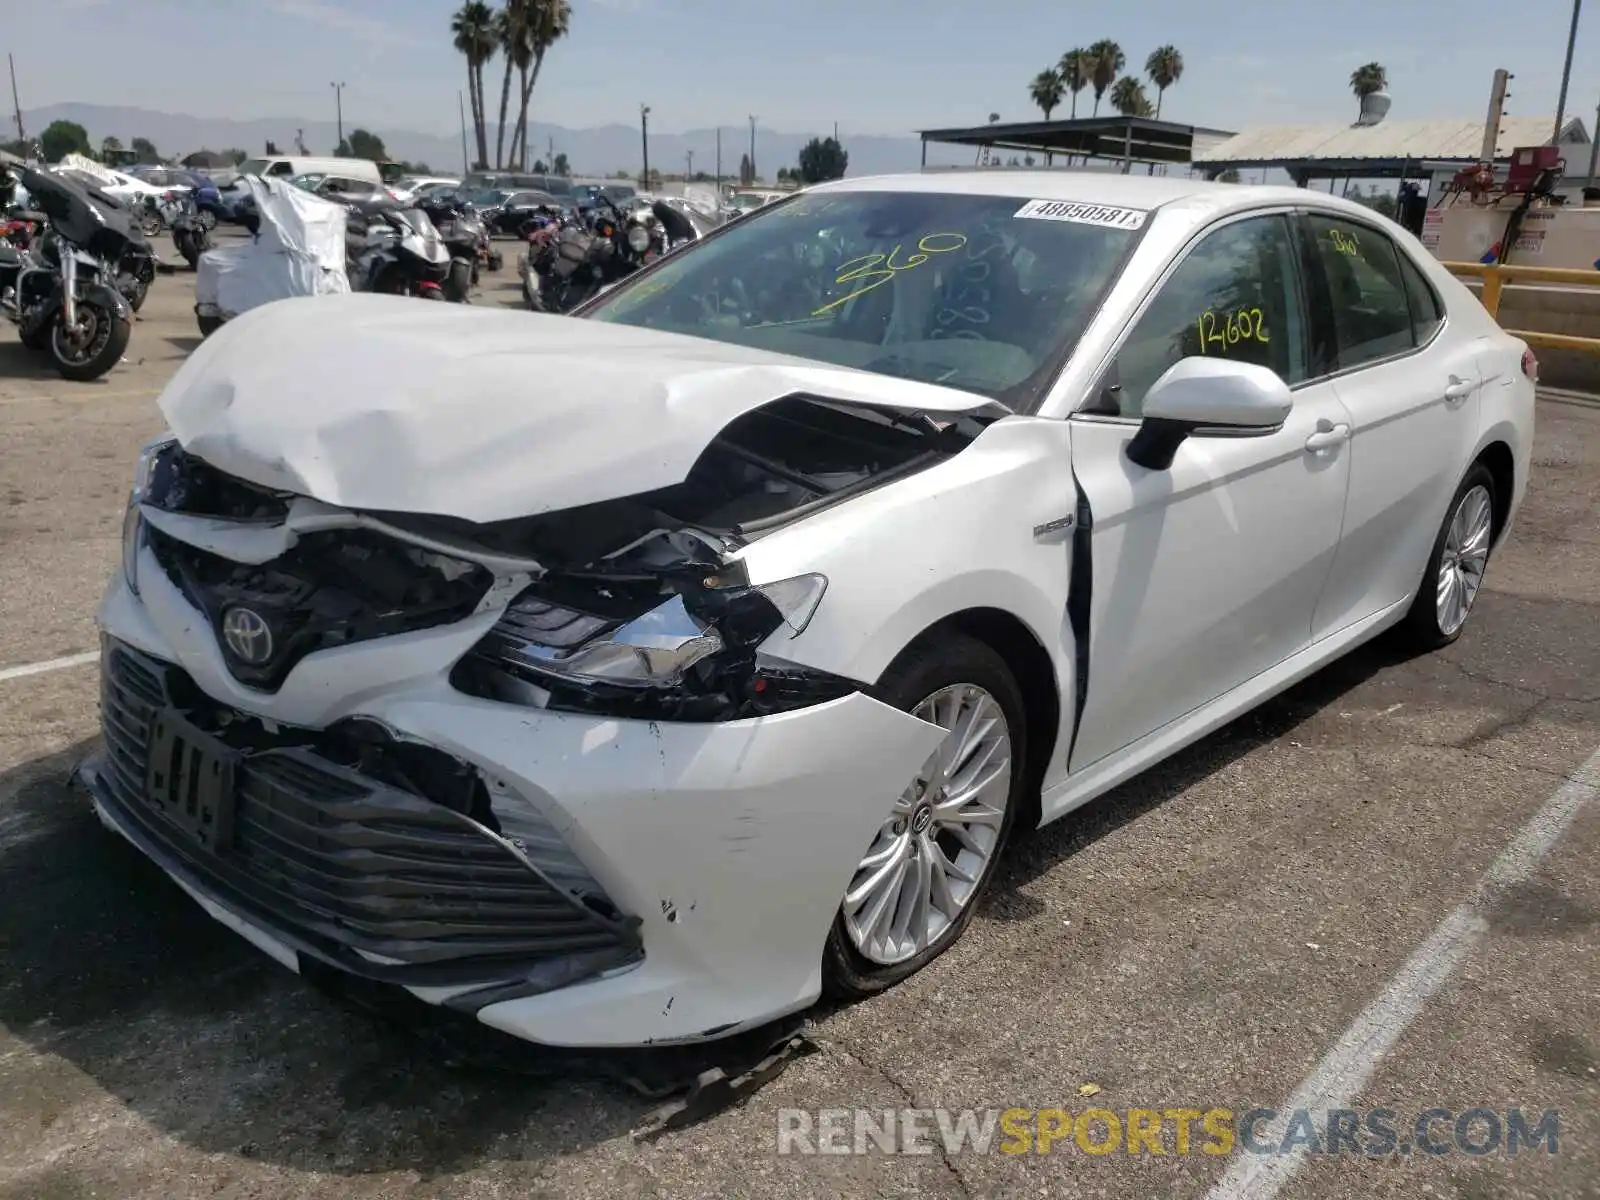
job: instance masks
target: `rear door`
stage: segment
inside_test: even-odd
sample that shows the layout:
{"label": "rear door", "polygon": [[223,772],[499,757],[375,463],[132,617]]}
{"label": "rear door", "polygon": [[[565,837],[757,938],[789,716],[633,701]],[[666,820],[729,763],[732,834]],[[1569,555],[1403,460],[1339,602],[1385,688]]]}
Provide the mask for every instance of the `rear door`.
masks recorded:
{"label": "rear door", "polygon": [[1407,599],[1419,585],[1436,534],[1478,433],[1481,382],[1481,339],[1447,327],[1441,300],[1402,246],[1375,222],[1310,210],[1300,217],[1312,270],[1312,301],[1335,336],[1332,384],[1352,420],[1351,479],[1341,543],[1313,623],[1314,636],[1324,636]]}
{"label": "rear door", "polygon": [[[1312,617],[1337,546],[1349,475],[1348,416],[1329,383],[1311,379],[1314,338],[1304,301],[1301,259],[1289,212],[1237,217],[1207,231],[1168,273],[1120,346],[1094,406],[1073,416],[1073,469],[1088,512],[1090,563],[1086,644],[1087,681],[1069,769],[1085,768],[1259,675],[1308,646]],[[1191,355],[1221,356],[1270,368],[1291,385],[1294,403],[1282,428],[1265,433],[1190,436],[1165,471],[1151,471],[1129,461],[1125,449],[1139,427],[1144,393],[1174,362]]]}

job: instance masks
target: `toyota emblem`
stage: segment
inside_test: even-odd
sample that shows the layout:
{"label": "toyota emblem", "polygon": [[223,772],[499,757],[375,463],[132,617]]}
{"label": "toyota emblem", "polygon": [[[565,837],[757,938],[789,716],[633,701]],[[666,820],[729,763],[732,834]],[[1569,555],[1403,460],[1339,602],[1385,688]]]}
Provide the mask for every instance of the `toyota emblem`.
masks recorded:
{"label": "toyota emblem", "polygon": [[266,620],[254,610],[243,607],[232,607],[225,613],[222,623],[222,635],[225,646],[236,659],[249,666],[261,666],[271,659],[274,649],[274,641],[271,628]]}

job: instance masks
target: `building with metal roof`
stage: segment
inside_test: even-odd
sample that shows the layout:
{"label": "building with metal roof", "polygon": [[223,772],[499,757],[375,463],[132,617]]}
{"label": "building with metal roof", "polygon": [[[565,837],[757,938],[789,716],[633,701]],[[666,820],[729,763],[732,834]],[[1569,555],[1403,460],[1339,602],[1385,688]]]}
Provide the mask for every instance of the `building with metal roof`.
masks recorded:
{"label": "building with metal roof", "polygon": [[[1263,125],[1250,127],[1225,140],[1196,151],[1193,165],[1212,174],[1231,169],[1275,168],[1285,170],[1302,186],[1311,178],[1390,178],[1427,175],[1431,169],[1460,168],[1478,162],[1486,134],[1484,119],[1382,120],[1368,124],[1327,123],[1296,125]],[[1548,116],[1505,116],[1501,120],[1495,155],[1497,161],[1509,160],[1514,148],[1547,144],[1553,128]],[[1569,174],[1577,171],[1587,162],[1590,140],[1582,121],[1574,117],[1563,126],[1561,143],[1567,150]]]}
{"label": "building with metal roof", "polygon": [[1197,154],[1235,136],[1229,131],[1215,130],[1144,117],[1114,116],[987,124],[968,127],[920,131],[923,167],[927,167],[927,149],[930,142],[1043,155],[1073,156],[1118,162],[1128,171],[1133,163],[1187,167]]}

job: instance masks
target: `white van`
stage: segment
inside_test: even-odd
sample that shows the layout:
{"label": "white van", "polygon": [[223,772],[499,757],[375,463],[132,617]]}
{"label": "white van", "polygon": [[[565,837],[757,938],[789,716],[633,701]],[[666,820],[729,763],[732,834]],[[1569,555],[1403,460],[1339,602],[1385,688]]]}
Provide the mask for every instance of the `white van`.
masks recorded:
{"label": "white van", "polygon": [[368,180],[379,186],[382,182],[378,165],[371,160],[351,158],[279,155],[258,157],[245,160],[235,169],[238,175],[258,175],[288,179],[297,175],[318,174]]}

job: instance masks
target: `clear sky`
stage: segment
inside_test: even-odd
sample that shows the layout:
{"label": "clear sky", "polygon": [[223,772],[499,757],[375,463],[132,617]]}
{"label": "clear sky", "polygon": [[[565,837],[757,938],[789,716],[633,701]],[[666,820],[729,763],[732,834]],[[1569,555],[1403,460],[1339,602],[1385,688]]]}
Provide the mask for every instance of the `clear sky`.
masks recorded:
{"label": "clear sky", "polygon": [[[1159,44],[1174,43],[1185,55],[1186,73],[1165,100],[1164,117],[1233,130],[1250,123],[1353,119],[1348,77],[1353,68],[1375,58],[1389,68],[1394,117],[1480,117],[1496,66],[1515,72],[1510,112],[1553,115],[1572,0],[1280,0],[1126,0],[1107,6],[1068,6],[1056,0],[800,0],[573,0],[572,34],[551,52],[534,99],[534,118],[575,128],[636,119],[640,102],[652,105],[652,127],[666,132],[742,122],[753,112],[764,126],[786,132],[826,131],[903,134],[915,129],[1032,116],[1026,83],[1065,50],[1106,36],[1120,42],[1134,68]],[[4,22],[0,46],[16,55],[24,108],[73,101],[227,117],[333,117],[332,79],[344,80],[346,124],[452,133],[465,67],[449,46],[447,0],[60,0],[26,19]],[[1592,0],[1582,23],[1568,108],[1592,129],[1600,95],[1600,4]]]}

